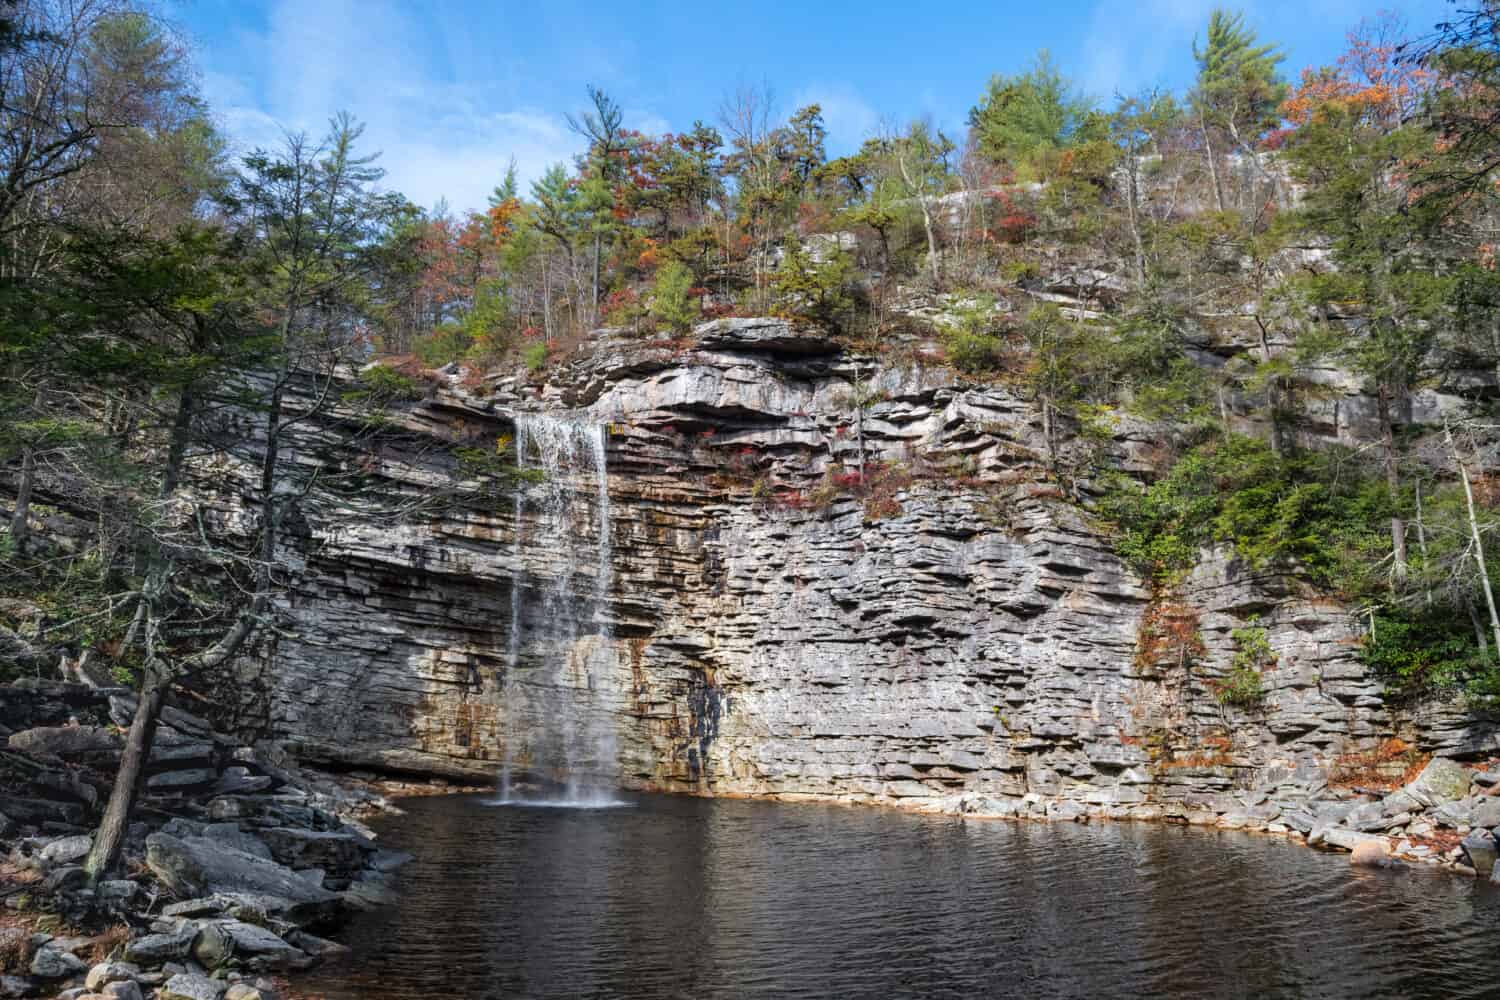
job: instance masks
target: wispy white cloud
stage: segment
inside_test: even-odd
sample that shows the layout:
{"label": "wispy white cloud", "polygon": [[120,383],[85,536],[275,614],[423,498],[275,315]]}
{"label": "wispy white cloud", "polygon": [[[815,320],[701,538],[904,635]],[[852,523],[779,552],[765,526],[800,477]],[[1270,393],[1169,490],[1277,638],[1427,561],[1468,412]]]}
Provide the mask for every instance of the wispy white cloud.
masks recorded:
{"label": "wispy white cloud", "polygon": [[448,62],[449,47],[428,48],[418,44],[423,27],[390,3],[331,0],[310,4],[296,0],[276,0],[263,34],[240,36],[238,57],[255,89],[243,78],[213,71],[204,73],[204,89],[239,151],[278,144],[285,130],[321,133],[332,113],[345,109],[368,125],[362,143],[367,152],[381,151],[378,164],[387,171],[384,184],[428,208],[444,198],[456,209],[480,208],[513,157],[523,188],[553,163],[570,159],[582,145],[559,115],[532,108],[491,86],[465,83],[462,70]]}

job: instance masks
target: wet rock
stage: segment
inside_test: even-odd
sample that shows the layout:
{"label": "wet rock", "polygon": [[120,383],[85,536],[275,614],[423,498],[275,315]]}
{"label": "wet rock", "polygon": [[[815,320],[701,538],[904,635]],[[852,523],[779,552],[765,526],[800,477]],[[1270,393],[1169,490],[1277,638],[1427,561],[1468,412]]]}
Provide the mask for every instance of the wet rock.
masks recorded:
{"label": "wet rock", "polygon": [[28,977],[6,974],[0,974],[0,997],[24,997],[33,995],[40,988],[40,984]]}
{"label": "wet rock", "polygon": [[271,983],[264,980],[257,980],[253,983],[242,982],[231,985],[225,994],[223,1000],[280,1000]]}
{"label": "wet rock", "polygon": [[1434,758],[1414,780],[1402,789],[1421,805],[1431,807],[1463,799],[1468,795],[1472,782],[1472,772],[1455,762],[1445,758]]}
{"label": "wet rock", "polygon": [[1376,839],[1358,842],[1352,847],[1350,855],[1350,864],[1354,866],[1384,867],[1389,859],[1389,850],[1387,845],[1383,840]]}
{"label": "wet rock", "polygon": [[157,1000],[220,1000],[227,988],[226,983],[203,976],[186,973],[180,973],[172,976],[157,994]]}
{"label": "wet rock", "polygon": [[1379,844],[1383,850],[1387,849],[1387,839],[1378,835],[1360,832],[1341,827],[1330,827],[1325,830],[1323,838],[1321,842],[1325,845],[1351,851],[1358,845],[1372,843]]}
{"label": "wet rock", "polygon": [[400,851],[382,849],[374,852],[368,860],[368,866],[378,872],[387,873],[393,872],[413,860],[413,855]]}
{"label": "wet rock", "polygon": [[193,956],[211,970],[236,959],[260,969],[275,970],[305,967],[310,964],[308,955],[265,928],[239,920],[201,924],[193,949]]}
{"label": "wet rock", "polygon": [[1468,863],[1480,877],[1488,878],[1495,866],[1497,854],[1497,846],[1494,838],[1488,831],[1477,831],[1466,835],[1460,843]]}

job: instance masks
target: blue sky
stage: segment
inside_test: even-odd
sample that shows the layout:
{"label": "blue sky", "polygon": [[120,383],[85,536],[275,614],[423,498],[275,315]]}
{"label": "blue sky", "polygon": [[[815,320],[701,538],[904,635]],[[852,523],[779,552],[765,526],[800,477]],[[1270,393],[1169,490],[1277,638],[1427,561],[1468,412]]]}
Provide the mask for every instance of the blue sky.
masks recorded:
{"label": "blue sky", "polygon": [[[195,43],[205,91],[239,150],[275,143],[282,127],[319,131],[333,111],[347,110],[367,123],[366,148],[381,151],[387,185],[428,206],[445,196],[455,208],[479,207],[513,155],[524,182],[580,149],[562,116],[581,107],[586,83],[601,86],[624,106],[626,125],[649,132],[684,129],[698,117],[714,124],[723,95],[743,84],[769,83],[782,115],[814,100],[823,106],[832,154],[850,150],[884,122],[900,123],[922,115],[957,133],[990,74],[1018,71],[1043,47],[1085,91],[1101,97],[1150,85],[1182,87],[1192,75],[1191,45],[1215,0],[992,0],[984,4],[822,0],[581,3],[492,0],[171,0],[167,11]],[[1426,30],[1450,8],[1444,0],[1247,0],[1239,5],[1262,38],[1282,44],[1291,70],[1333,60],[1349,27],[1381,7],[1400,12],[1414,29]]]}

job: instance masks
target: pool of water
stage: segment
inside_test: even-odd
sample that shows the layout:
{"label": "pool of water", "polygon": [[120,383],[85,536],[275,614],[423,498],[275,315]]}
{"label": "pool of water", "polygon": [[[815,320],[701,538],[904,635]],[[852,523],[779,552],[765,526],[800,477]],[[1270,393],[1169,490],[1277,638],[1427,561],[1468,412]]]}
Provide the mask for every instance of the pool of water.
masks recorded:
{"label": "pool of water", "polygon": [[382,843],[418,855],[400,874],[401,905],[358,918],[342,935],[355,957],[297,984],[330,1000],[537,997],[1261,997],[1496,997],[1500,991],[1500,892],[1486,884],[1429,871],[1354,870],[1344,855],[1324,854],[1271,837],[1169,826],[1036,824],[921,816],[876,809],[635,795],[625,807],[602,809],[499,807],[488,797],[456,796],[405,800],[406,815],[379,821]]}

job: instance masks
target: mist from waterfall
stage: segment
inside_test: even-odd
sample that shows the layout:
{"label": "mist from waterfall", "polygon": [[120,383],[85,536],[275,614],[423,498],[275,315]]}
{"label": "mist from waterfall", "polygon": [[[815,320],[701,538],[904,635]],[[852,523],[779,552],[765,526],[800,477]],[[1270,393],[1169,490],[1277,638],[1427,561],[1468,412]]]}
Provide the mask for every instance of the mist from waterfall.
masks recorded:
{"label": "mist from waterfall", "polygon": [[[612,654],[612,632],[608,612],[612,565],[605,426],[576,419],[520,414],[515,417],[517,465],[523,470],[540,470],[540,482],[518,482],[514,502],[514,571],[507,673],[499,692],[505,744],[497,804],[596,806],[618,805],[614,785],[597,777],[614,773],[616,766],[615,722],[602,694]],[[514,777],[522,763],[515,751],[524,734],[530,747],[523,772],[561,788],[560,795],[523,791]],[[590,499],[586,486],[591,478],[594,489]]]}

